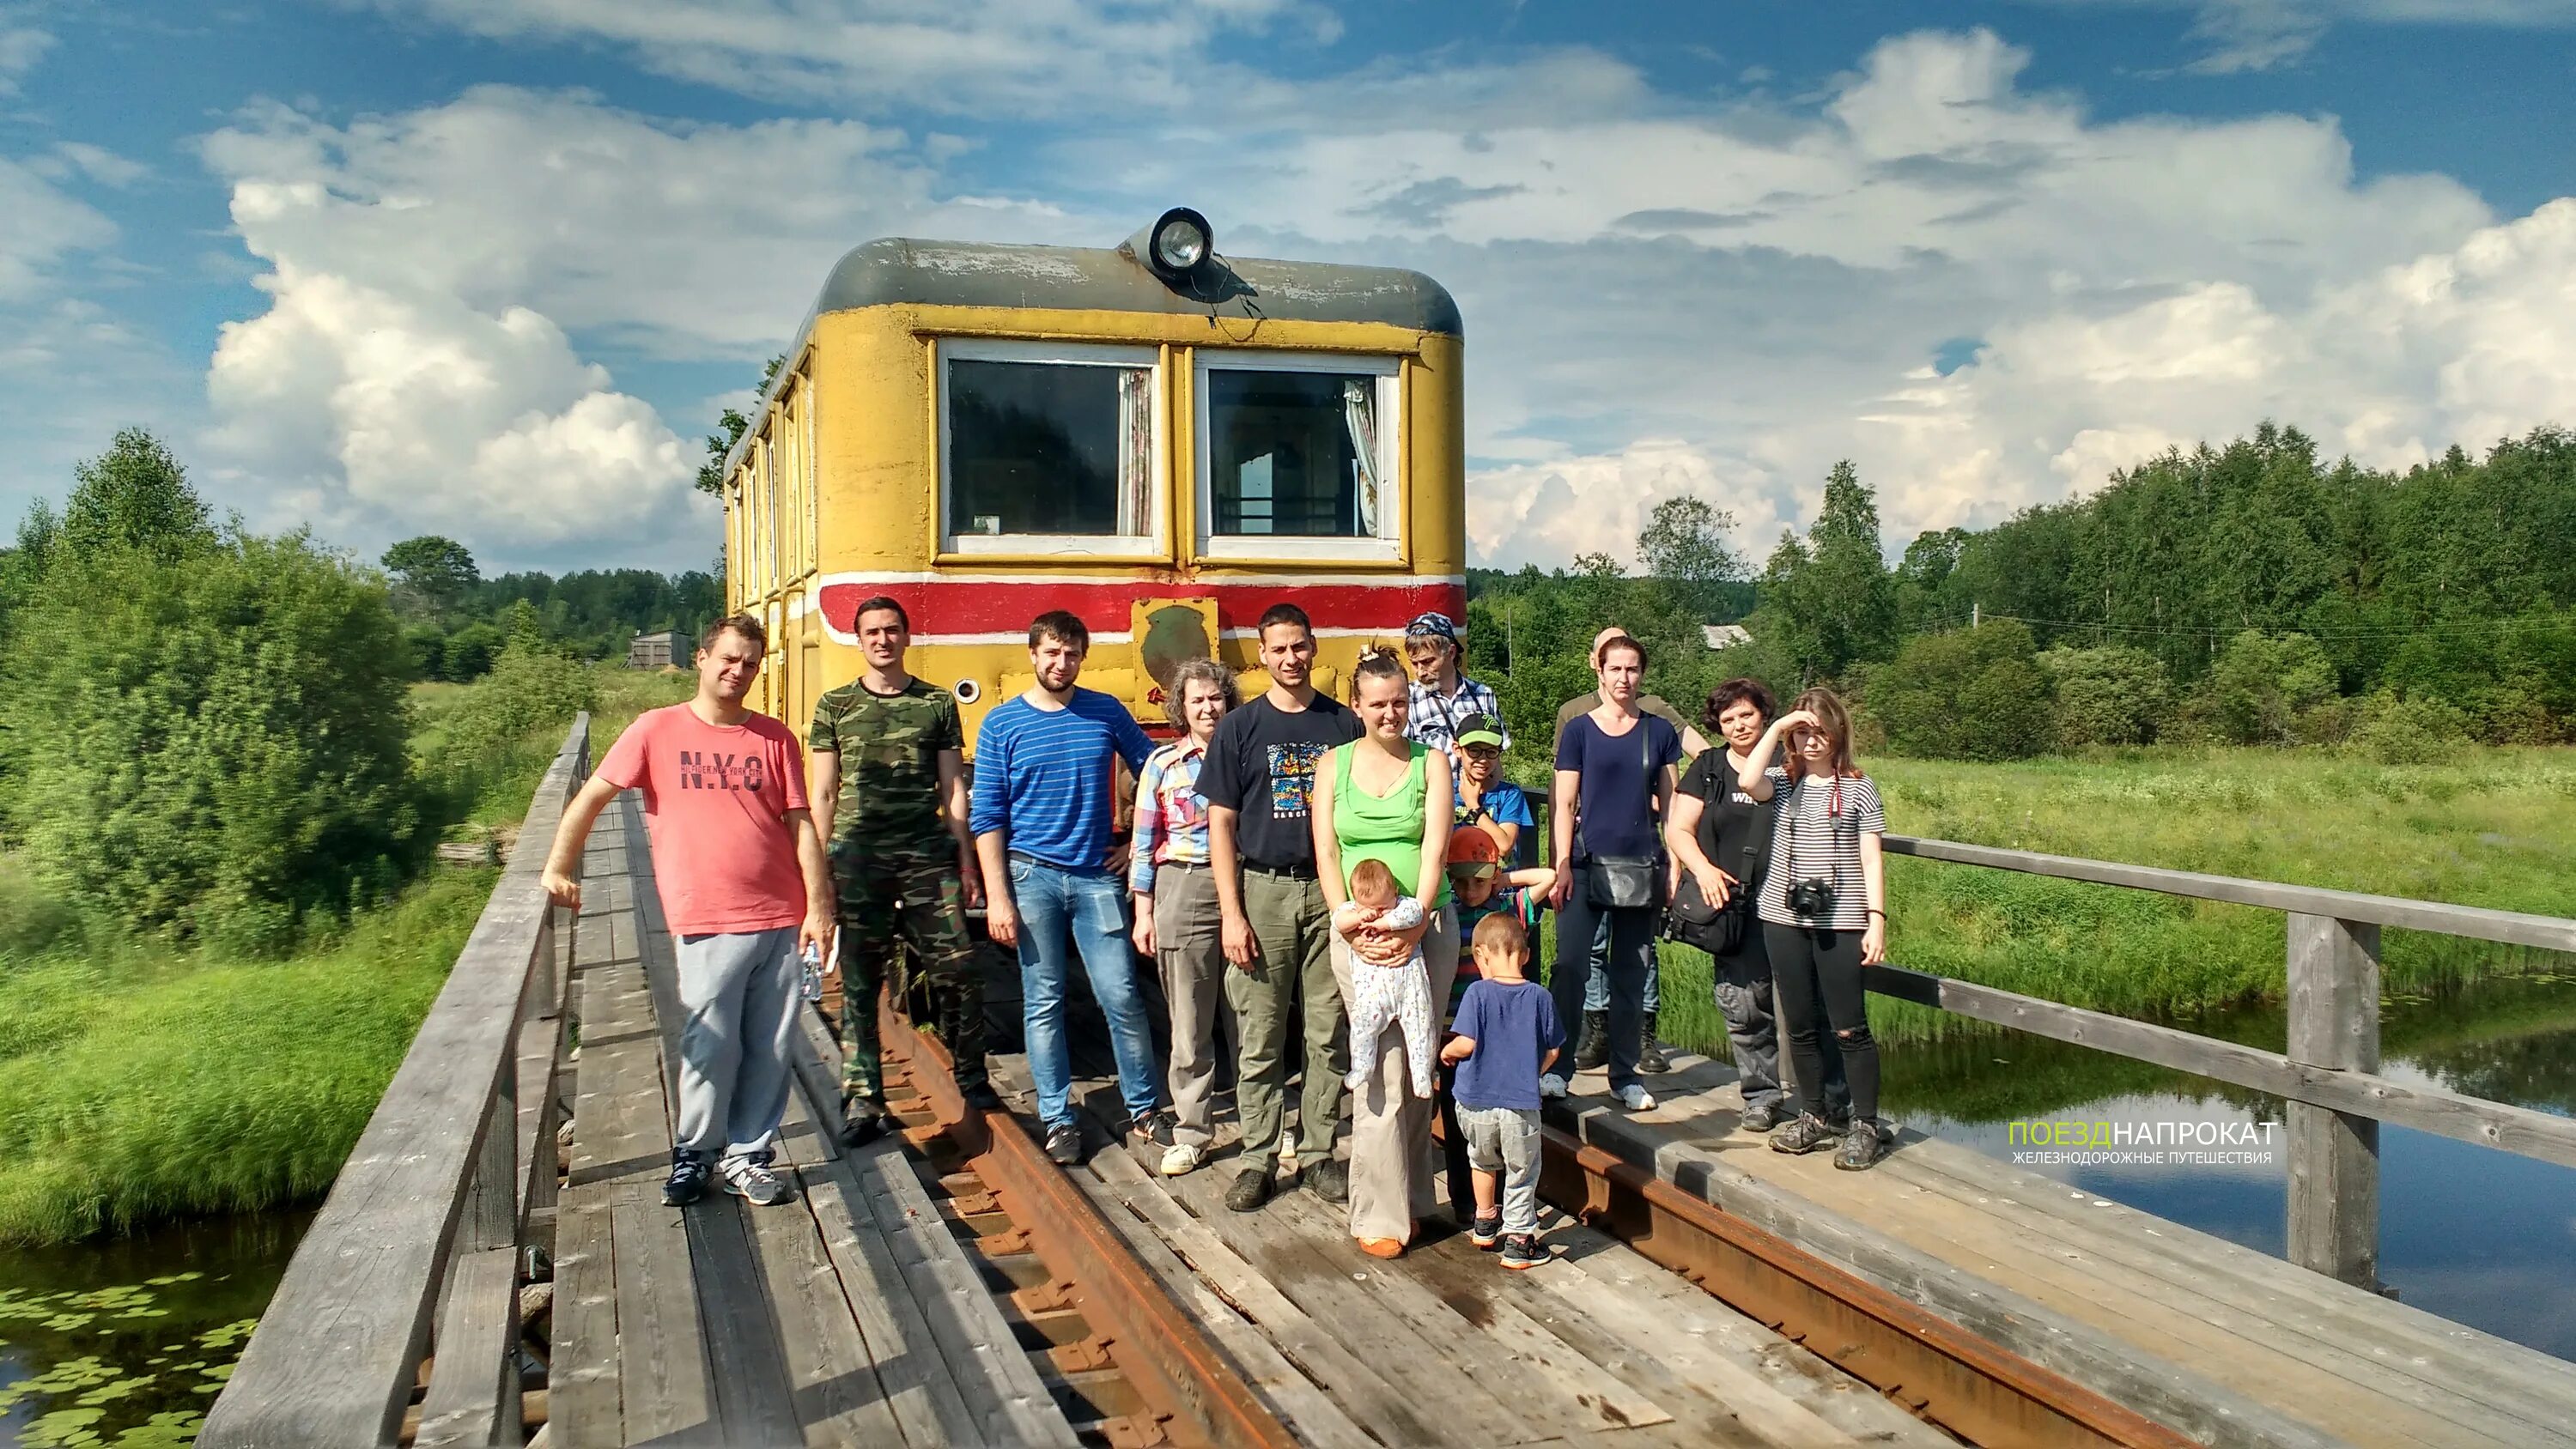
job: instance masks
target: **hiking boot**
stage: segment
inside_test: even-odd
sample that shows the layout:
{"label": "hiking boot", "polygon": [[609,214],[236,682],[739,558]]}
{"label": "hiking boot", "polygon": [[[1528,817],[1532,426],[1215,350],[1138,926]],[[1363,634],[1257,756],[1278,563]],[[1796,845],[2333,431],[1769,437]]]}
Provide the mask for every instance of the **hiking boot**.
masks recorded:
{"label": "hiking boot", "polygon": [[1479,1249],[1493,1249],[1501,1239],[1502,1214],[1498,1210],[1489,1214],[1481,1213],[1474,1216],[1469,1233],[1471,1243]]}
{"label": "hiking boot", "polygon": [[1779,1124],[1784,1112],[1782,1104],[1776,1100],[1758,1102],[1745,1108],[1740,1118],[1740,1124],[1744,1130],[1757,1134],[1768,1133]]}
{"label": "hiking boot", "polygon": [[1224,1196],[1225,1208],[1235,1212],[1251,1212],[1261,1207],[1271,1197],[1272,1185],[1269,1164],[1264,1162],[1240,1171]]}
{"label": "hiking boot", "polygon": [[1637,1072],[1648,1074],[1663,1074],[1671,1069],[1657,1036],[1657,1010],[1644,1011],[1636,1067]]}
{"label": "hiking boot", "polygon": [[1593,1071],[1603,1069],[1608,1059],[1607,1010],[1585,1010],[1573,1061],[1577,1071]]}
{"label": "hiking boot", "polygon": [[873,1139],[884,1130],[886,1114],[883,1104],[871,1097],[845,1093],[840,1137],[845,1146],[856,1147]]}
{"label": "hiking boot", "polygon": [[1812,1114],[1802,1114],[1770,1135],[1770,1145],[1773,1150],[1791,1154],[1802,1154],[1830,1145],[1845,1135],[1836,1131],[1822,1119]]}
{"label": "hiking boot", "polygon": [[1002,1109],[1003,1103],[997,1092],[986,1082],[979,1081],[961,1087],[961,1096],[965,1106],[980,1111],[994,1111]]}
{"label": "hiking boot", "polygon": [[1615,1099],[1629,1111],[1638,1112],[1653,1110],[1657,1104],[1655,1098],[1640,1084],[1632,1083],[1619,1089]]}
{"label": "hiking boot", "polygon": [[1179,1143],[1168,1147],[1157,1165],[1160,1175],[1170,1177],[1185,1175],[1202,1164],[1206,1157],[1206,1149],[1197,1144]]}
{"label": "hiking boot", "polygon": [[791,1185],[764,1161],[750,1157],[727,1158],[721,1165],[718,1176],[724,1191],[739,1197],[756,1206],[770,1206],[790,1201],[794,1195]]}
{"label": "hiking boot", "polygon": [[1550,1255],[1540,1246],[1534,1234],[1522,1233],[1504,1236],[1500,1257],[1501,1267],[1510,1270],[1525,1270],[1548,1261]]}
{"label": "hiking boot", "polygon": [[1857,1119],[1853,1128],[1843,1137],[1834,1159],[1834,1167],[1845,1170],[1864,1170],[1874,1165],[1886,1155],[1887,1146],[1876,1124],[1865,1119]]}
{"label": "hiking boot", "polygon": [[1044,1144],[1045,1155],[1056,1165],[1070,1167],[1080,1163],[1083,1156],[1082,1134],[1078,1124],[1070,1120],[1055,1123],[1047,1129]]}
{"label": "hiking boot", "polygon": [[1325,1202],[1338,1205],[1348,1202],[1348,1169],[1346,1164],[1337,1159],[1327,1158],[1302,1171],[1303,1184]]}
{"label": "hiking boot", "polygon": [[665,1206],[684,1206],[696,1202],[704,1195],[709,1174],[708,1164],[684,1150],[674,1152],[673,1165],[664,1185],[662,1200]]}

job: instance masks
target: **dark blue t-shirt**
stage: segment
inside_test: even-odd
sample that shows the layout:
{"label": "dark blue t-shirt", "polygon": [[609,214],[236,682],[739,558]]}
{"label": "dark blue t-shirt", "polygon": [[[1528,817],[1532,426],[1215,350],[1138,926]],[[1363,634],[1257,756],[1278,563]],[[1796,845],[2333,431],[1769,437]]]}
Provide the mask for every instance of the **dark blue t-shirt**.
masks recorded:
{"label": "dark blue t-shirt", "polygon": [[1530,981],[1507,982],[1479,979],[1470,986],[1457,1011],[1452,1030],[1475,1041],[1475,1051],[1459,1066],[1454,1087],[1455,1100],[1463,1107],[1537,1111],[1540,1105],[1540,1064],[1548,1051],[1564,1045],[1550,989]]}
{"label": "dark blue t-shirt", "polygon": [[1642,716],[1635,727],[1616,737],[1608,736],[1588,714],[1575,717],[1559,734],[1554,768],[1580,773],[1575,857],[1580,860],[1596,856],[1640,858],[1661,854],[1653,801],[1662,769],[1678,761],[1682,752],[1678,732],[1667,722],[1651,715]]}

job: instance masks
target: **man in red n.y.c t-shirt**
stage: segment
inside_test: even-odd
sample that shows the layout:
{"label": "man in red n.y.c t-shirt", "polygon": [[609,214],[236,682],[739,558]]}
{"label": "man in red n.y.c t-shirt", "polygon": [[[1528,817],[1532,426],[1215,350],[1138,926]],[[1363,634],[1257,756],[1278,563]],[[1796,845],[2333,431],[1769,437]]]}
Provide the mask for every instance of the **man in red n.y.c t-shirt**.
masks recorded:
{"label": "man in red n.y.c t-shirt", "polygon": [[557,905],[579,909],[579,861],[596,816],[623,789],[642,790],[657,894],[676,946],[678,989],[684,1011],[673,1161],[663,1200],[677,1207],[703,1195],[711,1167],[725,1189],[761,1206],[787,1200],[792,1191],[769,1167],[791,1082],[789,1052],[800,995],[799,947],[820,947],[830,939],[833,904],[825,857],[808,817],[800,747],[786,726],[742,704],[765,656],[765,631],[757,619],[742,614],[710,626],[696,655],[700,686],[693,701],[644,713],[621,735],[565,811],[544,871],[544,886]]}

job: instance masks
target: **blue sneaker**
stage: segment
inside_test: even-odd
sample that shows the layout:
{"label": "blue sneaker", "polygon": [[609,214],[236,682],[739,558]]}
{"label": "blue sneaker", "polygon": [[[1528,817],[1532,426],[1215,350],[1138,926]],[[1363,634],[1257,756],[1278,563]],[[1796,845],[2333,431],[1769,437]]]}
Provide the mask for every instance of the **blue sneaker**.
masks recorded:
{"label": "blue sneaker", "polygon": [[672,1167],[663,1189],[662,1200],[664,1205],[676,1207],[692,1204],[704,1196],[708,1184],[709,1168],[705,1162],[686,1150],[675,1150]]}

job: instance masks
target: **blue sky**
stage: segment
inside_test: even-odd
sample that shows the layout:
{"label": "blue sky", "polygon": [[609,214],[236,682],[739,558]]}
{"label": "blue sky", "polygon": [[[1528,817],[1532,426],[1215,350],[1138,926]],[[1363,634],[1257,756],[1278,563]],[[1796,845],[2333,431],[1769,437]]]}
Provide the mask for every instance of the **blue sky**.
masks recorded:
{"label": "blue sky", "polygon": [[491,566],[704,565],[714,526],[685,483],[712,415],[786,338],[837,253],[881,233],[1109,245],[1167,203],[1207,210],[1226,250],[1419,266],[1450,283],[1470,322],[1471,546],[1484,562],[1556,564],[1593,547],[1623,555],[1656,498],[1691,491],[1728,508],[1757,560],[1842,456],[1880,488],[1890,541],[2084,491],[2146,455],[2282,417],[2363,461],[2392,467],[2576,413],[2576,0],[2033,0],[1996,4],[1198,0],[355,0],[203,6],[0,0],[0,408],[19,444],[0,468],[0,517],[66,488],[72,464],[129,423],[162,433],[215,501],[262,528],[302,523],[365,554],[421,530],[460,536]]}

